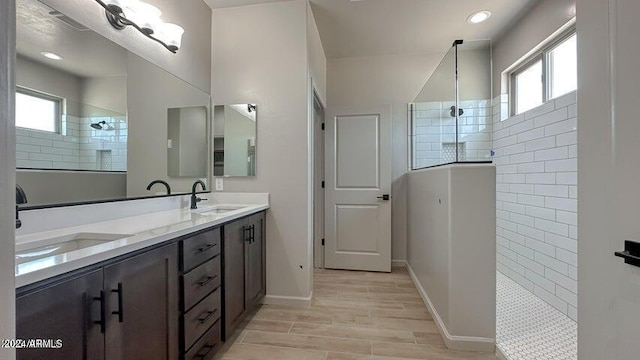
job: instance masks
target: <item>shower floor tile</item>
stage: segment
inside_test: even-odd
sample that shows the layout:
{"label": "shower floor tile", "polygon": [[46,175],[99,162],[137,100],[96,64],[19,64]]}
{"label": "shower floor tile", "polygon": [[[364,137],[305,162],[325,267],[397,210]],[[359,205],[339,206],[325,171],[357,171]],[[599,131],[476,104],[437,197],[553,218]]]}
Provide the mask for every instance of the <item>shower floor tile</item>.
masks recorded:
{"label": "shower floor tile", "polygon": [[552,307],[518,284],[498,271],[497,276],[497,345],[508,360],[537,360],[541,359],[558,360],[577,360],[577,323]]}

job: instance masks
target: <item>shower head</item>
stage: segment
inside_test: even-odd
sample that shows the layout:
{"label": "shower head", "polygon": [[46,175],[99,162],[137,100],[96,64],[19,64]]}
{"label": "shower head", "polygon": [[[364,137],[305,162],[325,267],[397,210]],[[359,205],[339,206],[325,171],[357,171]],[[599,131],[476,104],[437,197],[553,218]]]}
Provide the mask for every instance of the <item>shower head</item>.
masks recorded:
{"label": "shower head", "polygon": [[106,123],[106,121],[99,121],[101,122],[93,123],[90,125],[93,129],[100,130],[108,130],[106,131],[114,130],[114,127],[109,124]]}
{"label": "shower head", "polygon": [[92,123],[90,126],[94,129],[98,130],[102,130],[103,129],[103,125],[106,125],[106,121],[102,121],[97,123]]}
{"label": "shower head", "polygon": [[256,111],[257,108],[256,105],[252,104],[247,104],[248,112],[251,113],[251,112]]}

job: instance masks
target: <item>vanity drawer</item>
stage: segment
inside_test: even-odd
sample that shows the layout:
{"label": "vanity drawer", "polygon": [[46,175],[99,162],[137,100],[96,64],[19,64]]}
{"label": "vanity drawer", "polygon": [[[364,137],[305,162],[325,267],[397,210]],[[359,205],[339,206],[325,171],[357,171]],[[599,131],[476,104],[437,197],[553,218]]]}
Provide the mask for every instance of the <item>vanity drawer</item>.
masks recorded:
{"label": "vanity drawer", "polygon": [[203,335],[221,316],[221,290],[220,287],[184,315],[184,336],[185,348],[190,348],[192,344]]}
{"label": "vanity drawer", "polygon": [[190,271],[206,261],[221,253],[221,228],[215,228],[214,230],[208,231],[189,238],[182,241],[182,250],[183,270],[185,273]]}
{"label": "vanity drawer", "polygon": [[220,256],[217,256],[188,273],[182,276],[184,307],[183,309],[185,312],[214,290],[220,286],[221,281]]}
{"label": "vanity drawer", "polygon": [[222,345],[221,336],[221,321],[219,320],[212,328],[207,331],[205,335],[196,342],[183,357],[184,360],[208,360],[212,359],[217,351]]}

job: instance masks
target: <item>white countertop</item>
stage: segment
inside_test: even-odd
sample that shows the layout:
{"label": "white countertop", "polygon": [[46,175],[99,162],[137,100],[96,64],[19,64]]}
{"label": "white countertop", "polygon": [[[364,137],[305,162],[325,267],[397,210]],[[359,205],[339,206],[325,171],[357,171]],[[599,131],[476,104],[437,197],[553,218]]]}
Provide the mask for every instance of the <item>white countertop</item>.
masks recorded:
{"label": "white countertop", "polygon": [[[15,265],[16,284],[17,288],[85,267],[135,251],[234,220],[269,208],[269,204],[240,204],[234,203],[229,205],[237,206],[241,205],[245,207],[216,215],[206,215],[186,209],[177,209],[76,226],[17,236],[16,241],[16,249],[27,249],[48,239],[81,233],[104,234],[127,234],[131,235],[121,239],[100,244],[59,255],[42,258],[37,260]],[[199,206],[199,212],[205,212],[206,207],[223,206],[227,204],[204,204]]]}

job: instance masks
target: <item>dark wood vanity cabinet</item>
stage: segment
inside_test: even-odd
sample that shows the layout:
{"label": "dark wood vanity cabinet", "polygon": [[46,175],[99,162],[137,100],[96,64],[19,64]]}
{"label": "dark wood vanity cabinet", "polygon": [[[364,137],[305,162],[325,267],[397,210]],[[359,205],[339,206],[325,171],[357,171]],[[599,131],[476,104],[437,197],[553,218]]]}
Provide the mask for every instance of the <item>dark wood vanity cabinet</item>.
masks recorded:
{"label": "dark wood vanity cabinet", "polygon": [[265,261],[265,212],[247,217],[176,239],[167,245],[144,250],[19,289],[17,299],[17,339],[61,339],[63,346],[58,349],[18,349],[17,360],[211,360],[224,340],[230,337],[247,314],[262,300],[266,292]]}
{"label": "dark wood vanity cabinet", "polygon": [[265,261],[265,217],[263,212],[232,222],[224,227],[224,274],[225,306],[225,324],[223,334],[224,341],[230,337],[249,311],[263,298],[266,292]]}
{"label": "dark wood vanity cabinet", "polygon": [[177,360],[179,356],[178,347],[178,264],[176,244],[170,244],[105,266],[83,275],[47,285],[42,288],[17,297],[17,337],[23,339],[61,339],[63,343],[60,349],[19,349],[16,356],[20,360],[43,359],[54,360],[94,359],[123,360],[135,359],[142,360]]}
{"label": "dark wood vanity cabinet", "polygon": [[106,297],[106,326],[105,347],[106,359],[111,360],[147,359],[152,360],[178,360],[178,284],[176,275],[178,270],[177,245],[172,244],[131,258],[104,268],[104,278]]}
{"label": "dark wood vanity cabinet", "polygon": [[180,274],[181,294],[180,338],[181,358],[187,360],[210,360],[222,344],[221,335],[222,298],[221,243],[221,228],[217,227],[197,234],[180,241],[180,253],[181,263]]}
{"label": "dark wood vanity cabinet", "polygon": [[17,298],[16,303],[17,320],[16,339],[62,339],[62,347],[58,349],[17,349],[17,360],[105,360],[104,335],[99,324],[94,322],[100,321],[100,312],[101,308],[100,295],[103,290],[103,274],[101,269],[91,272],[42,289]]}

